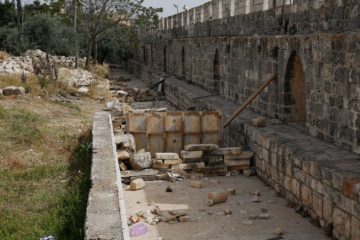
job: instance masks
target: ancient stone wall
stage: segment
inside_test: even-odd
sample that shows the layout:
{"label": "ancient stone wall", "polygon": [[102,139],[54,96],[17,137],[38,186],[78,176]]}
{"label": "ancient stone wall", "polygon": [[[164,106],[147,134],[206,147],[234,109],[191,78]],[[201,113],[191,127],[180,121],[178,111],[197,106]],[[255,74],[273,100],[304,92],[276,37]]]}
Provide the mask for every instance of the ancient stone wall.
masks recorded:
{"label": "ancient stone wall", "polygon": [[[277,80],[265,89],[249,107],[252,112],[287,123],[285,128],[266,128],[262,130],[252,129],[240,116],[224,134],[225,145],[238,145],[246,142],[256,153],[256,167],[260,177],[273,186],[288,199],[305,207],[313,218],[319,220],[325,228],[334,226],[333,235],[339,239],[359,239],[359,204],[360,200],[358,195],[360,178],[358,165],[358,155],[348,155],[345,150],[360,154],[360,45],[358,1],[326,0],[278,0],[274,1],[258,0],[214,0],[203,5],[164,19],[158,32],[143,38],[143,47],[139,48],[133,71],[146,82],[154,82],[167,75],[166,94],[167,98],[184,109],[197,105],[197,109],[221,109],[211,107],[219,100],[225,109],[226,104],[238,106],[246,101],[264,81],[276,74]],[[196,94],[203,96],[210,94],[218,94],[216,100],[195,102]],[[293,125],[302,130],[303,135],[297,135],[291,131]],[[196,91],[190,92],[193,87]]]}
{"label": "ancient stone wall", "polygon": [[[251,105],[252,109],[267,116],[291,122],[305,122],[310,134],[356,152],[360,152],[360,79],[359,74],[360,60],[360,34],[324,34],[297,36],[263,36],[220,38],[195,38],[171,40],[158,40],[151,45],[153,62],[147,64],[157,69],[173,74],[179,78],[216,93],[218,92],[227,99],[242,104],[257,88],[264,81],[274,74],[277,75],[277,81],[269,86]],[[296,91],[303,91],[303,97],[298,97]],[[220,69],[219,76],[215,74],[216,69]]]}

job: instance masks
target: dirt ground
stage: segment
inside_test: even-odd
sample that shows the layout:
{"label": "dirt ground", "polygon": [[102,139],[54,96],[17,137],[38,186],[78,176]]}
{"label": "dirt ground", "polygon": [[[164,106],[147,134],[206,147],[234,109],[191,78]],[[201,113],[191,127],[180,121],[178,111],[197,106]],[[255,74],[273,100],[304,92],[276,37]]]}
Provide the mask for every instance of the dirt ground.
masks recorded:
{"label": "dirt ground", "polygon": [[[185,210],[190,217],[190,222],[165,223],[161,222],[156,225],[152,225],[146,224],[148,228],[148,232],[144,235],[132,238],[135,239],[194,240],[206,239],[251,240],[285,239],[292,240],[307,240],[311,239],[322,240],[328,239],[321,229],[311,224],[309,219],[303,217],[296,213],[294,209],[289,207],[286,200],[276,195],[275,191],[269,187],[264,185],[260,180],[255,177],[246,177],[242,175],[237,176],[204,178],[199,180],[205,185],[203,189],[190,188],[190,180],[179,181],[174,183],[163,181],[146,182],[146,189],[135,191],[125,191],[127,213],[129,217],[142,210],[145,211],[159,205],[160,211],[177,210]],[[229,197],[226,203],[218,204],[211,207],[207,206],[207,196],[209,192],[226,190],[229,188],[236,188],[236,194]],[[264,220],[251,220],[248,216],[262,213],[267,212],[271,218]],[[256,190],[260,191],[260,202],[251,202],[252,197],[250,193]],[[284,234],[282,238],[276,238],[273,232],[278,226],[284,230]],[[230,215],[225,215],[224,210],[229,208],[233,213]],[[174,191],[169,193],[165,191],[169,185]]]}

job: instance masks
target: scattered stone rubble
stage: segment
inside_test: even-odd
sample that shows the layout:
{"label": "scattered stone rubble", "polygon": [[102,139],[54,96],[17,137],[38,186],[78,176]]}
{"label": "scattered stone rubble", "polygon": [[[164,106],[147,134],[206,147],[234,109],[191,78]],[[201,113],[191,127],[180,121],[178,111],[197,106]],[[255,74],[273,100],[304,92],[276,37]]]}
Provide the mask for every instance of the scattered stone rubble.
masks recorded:
{"label": "scattered stone rubble", "polygon": [[58,80],[71,87],[74,87],[79,88],[84,92],[86,88],[84,87],[87,87],[93,84],[94,80],[91,73],[89,71],[79,68],[77,69],[59,68],[58,73]]}
{"label": "scattered stone rubble", "polygon": [[[4,61],[0,62],[0,74],[14,74],[18,75],[23,74],[28,75],[34,73],[34,64],[41,62],[46,62],[46,53],[39,50],[27,50],[23,55],[18,57],[14,56],[8,57]],[[49,55],[49,62],[53,63],[59,67],[70,68],[75,68],[75,57],[55,56]],[[78,67],[85,67],[85,58],[78,58]]]}

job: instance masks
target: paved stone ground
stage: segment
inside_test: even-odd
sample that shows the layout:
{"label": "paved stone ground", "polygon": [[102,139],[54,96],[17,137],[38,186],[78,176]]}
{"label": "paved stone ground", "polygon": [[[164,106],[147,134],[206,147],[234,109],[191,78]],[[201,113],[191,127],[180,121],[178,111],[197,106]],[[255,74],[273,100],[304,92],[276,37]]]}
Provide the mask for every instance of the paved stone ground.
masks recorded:
{"label": "paved stone ground", "polygon": [[[275,237],[273,232],[276,227],[282,227],[285,232],[283,239],[292,240],[307,240],[311,239],[322,240],[329,239],[324,235],[323,230],[311,224],[309,219],[303,217],[296,213],[293,208],[288,207],[286,200],[277,196],[274,190],[264,184],[254,176],[250,178],[239,175],[240,176],[222,177],[204,178],[200,180],[204,183],[204,188],[200,189],[190,188],[190,180],[172,183],[162,181],[148,182],[145,189],[137,191],[125,191],[125,196],[128,217],[141,210],[145,210],[153,208],[153,206],[159,206],[161,210],[186,210],[191,218],[191,222],[170,224],[168,223],[160,223],[154,226],[148,225],[149,230],[147,234],[133,239],[138,239],[157,240],[160,236],[165,240],[198,240],[202,239],[255,240],[267,240]],[[230,188],[236,188],[236,195],[230,196],[227,202],[210,207],[207,206],[207,194],[212,191],[221,191]],[[265,220],[249,220],[249,215],[254,214],[261,213],[261,208],[267,209],[271,219]],[[249,193],[258,189],[261,193],[261,202],[257,203],[251,202],[251,197]],[[225,208],[230,208],[233,214],[225,217],[224,213]],[[168,185],[175,191],[168,193],[165,190]],[[243,224],[243,221],[253,221],[252,225]],[[219,180],[219,183],[213,183],[213,180]]]}

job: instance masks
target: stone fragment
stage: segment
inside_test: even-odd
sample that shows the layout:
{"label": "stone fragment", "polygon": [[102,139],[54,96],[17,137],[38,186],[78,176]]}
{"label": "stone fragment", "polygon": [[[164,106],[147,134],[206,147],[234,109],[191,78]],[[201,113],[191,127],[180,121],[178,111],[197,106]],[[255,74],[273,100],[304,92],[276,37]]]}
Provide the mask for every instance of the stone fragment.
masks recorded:
{"label": "stone fragment", "polygon": [[82,94],[87,94],[89,92],[89,88],[88,88],[84,86],[83,86],[81,87],[77,90],[77,91]]}
{"label": "stone fragment", "polygon": [[213,206],[212,205],[226,202],[229,194],[228,192],[210,192],[208,195],[208,202],[209,206]]}
{"label": "stone fragment", "polygon": [[179,155],[176,153],[156,153],[155,156],[156,154],[156,159],[161,160],[177,160],[179,159]]}
{"label": "stone fragment", "polygon": [[135,152],[136,150],[135,138],[134,137],[132,134],[127,134],[119,133],[121,134],[116,134],[114,135],[115,143],[120,146],[120,149],[126,149],[130,151],[131,152]]}
{"label": "stone fragment", "polygon": [[227,215],[232,215],[232,210],[228,208],[226,209],[224,209],[224,214]]}
{"label": "stone fragment", "polygon": [[162,161],[165,163],[163,164],[168,165],[175,165],[182,164],[182,160],[180,159],[167,159]]}
{"label": "stone fragment", "polygon": [[144,180],[140,178],[138,179],[134,179],[136,180],[131,181],[130,185],[130,189],[134,191],[139,190],[144,188],[145,186],[146,185]]}
{"label": "stone fragment", "polygon": [[121,160],[127,160],[131,157],[130,156],[128,152],[124,150],[121,150],[117,152],[118,156],[118,159]]}
{"label": "stone fragment", "polygon": [[146,152],[144,153],[135,153],[133,157],[134,158],[130,158],[130,164],[133,169],[138,170],[149,168],[153,165],[152,164],[151,153],[150,152]]}
{"label": "stone fragment", "polygon": [[258,215],[258,219],[265,220],[270,218],[270,215],[267,213],[262,213]]}
{"label": "stone fragment", "polygon": [[184,147],[184,150],[189,151],[208,151],[215,150],[219,149],[219,146],[215,144],[189,144]]}
{"label": "stone fragment", "polygon": [[190,185],[191,185],[192,188],[203,188],[203,183],[199,181],[191,181]]}
{"label": "stone fragment", "polygon": [[282,236],[284,234],[284,230],[280,227],[278,227],[274,229],[273,234],[277,236]]}
{"label": "stone fragment", "polygon": [[2,89],[2,91],[3,95],[8,96],[21,95],[25,94],[25,89],[22,87],[9,86]]}
{"label": "stone fragment", "polygon": [[182,150],[181,153],[181,158],[186,159],[201,159],[203,155],[203,151],[188,151]]}
{"label": "stone fragment", "polygon": [[236,190],[233,188],[228,188],[227,190],[230,195],[235,195],[236,194]]}
{"label": "stone fragment", "polygon": [[127,168],[127,167],[124,162],[120,162],[119,167],[120,165],[120,170],[123,171],[129,170]]}
{"label": "stone fragment", "polygon": [[252,119],[252,122],[253,126],[258,127],[264,127],[266,122],[266,119],[263,117],[260,117]]}
{"label": "stone fragment", "polygon": [[219,155],[238,155],[242,153],[242,147],[230,147],[226,148],[221,148],[217,150],[209,151],[207,151],[207,154],[210,155],[218,156]]}

